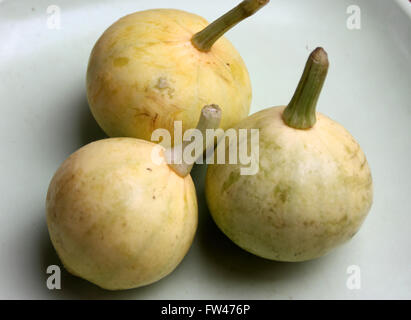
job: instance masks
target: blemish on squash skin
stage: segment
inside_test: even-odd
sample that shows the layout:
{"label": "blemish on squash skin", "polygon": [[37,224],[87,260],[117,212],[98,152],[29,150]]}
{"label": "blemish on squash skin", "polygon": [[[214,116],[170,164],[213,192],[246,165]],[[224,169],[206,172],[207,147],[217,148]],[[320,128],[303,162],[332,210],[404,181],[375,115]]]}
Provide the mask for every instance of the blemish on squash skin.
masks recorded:
{"label": "blemish on squash skin", "polygon": [[113,65],[116,67],[123,67],[129,63],[129,58],[125,57],[118,57],[113,60]]}
{"label": "blemish on squash skin", "polygon": [[307,221],[304,221],[303,223],[304,227],[310,227],[315,225],[315,221],[311,220]]}
{"label": "blemish on squash skin", "polygon": [[157,82],[155,86],[154,85],[155,89],[156,89],[162,92],[162,91],[166,91],[170,99],[172,99],[174,95],[175,90],[170,83],[165,77],[160,77]]}
{"label": "blemish on squash skin", "polygon": [[150,114],[146,113],[147,112],[143,112],[138,114],[137,113],[136,117],[143,116],[147,117],[151,117]]}
{"label": "blemish on squash skin", "polygon": [[349,147],[350,146],[345,145],[345,150],[350,157],[348,158],[350,159],[354,158],[358,153],[360,149],[358,148],[354,149],[354,150]]}
{"label": "blemish on squash skin", "polygon": [[158,116],[157,112],[153,118],[152,122],[152,126],[154,130],[155,126]]}
{"label": "blemish on squash skin", "polygon": [[228,178],[223,184],[222,188],[222,192],[226,191],[230,186],[236,182],[237,182],[240,177],[240,173],[237,171],[232,171],[229,176]]}
{"label": "blemish on squash skin", "polygon": [[112,42],[111,42],[109,46],[108,47],[109,50],[113,48],[114,48],[114,45],[115,47],[118,41],[116,40]]}
{"label": "blemish on squash skin", "polygon": [[291,188],[287,186],[283,186],[279,184],[274,189],[274,196],[279,199],[283,203],[287,202],[289,198],[290,194]]}
{"label": "blemish on squash skin", "polygon": [[271,226],[272,226],[276,229],[281,229],[287,226],[286,225],[286,224],[283,218],[283,217],[276,215],[274,210],[270,208],[270,213],[273,215],[268,215],[267,218],[268,221],[266,222]]}
{"label": "blemish on squash skin", "polygon": [[163,77],[160,77],[157,82],[156,86],[155,86],[156,88],[162,90],[160,89],[165,89],[169,87],[169,85],[167,79]]}

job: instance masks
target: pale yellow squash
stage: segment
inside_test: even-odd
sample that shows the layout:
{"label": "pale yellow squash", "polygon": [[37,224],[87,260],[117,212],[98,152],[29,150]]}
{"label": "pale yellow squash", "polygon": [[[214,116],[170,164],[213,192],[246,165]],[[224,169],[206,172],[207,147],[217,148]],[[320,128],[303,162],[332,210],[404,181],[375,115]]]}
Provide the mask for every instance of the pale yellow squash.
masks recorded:
{"label": "pale yellow squash", "polygon": [[137,12],[123,17],[107,29],[94,46],[89,61],[87,73],[87,96],[92,113],[103,130],[111,137],[126,136],[150,140],[152,132],[159,127],[174,132],[174,121],[182,121],[183,131],[195,127],[203,105],[213,103],[218,104],[223,110],[221,128],[230,128],[248,115],[252,96],[249,75],[241,56],[230,42],[222,36],[228,29],[266,4],[269,0],[247,0],[209,26],[205,19],[197,15],[179,10],[167,9],[160,9]]}
{"label": "pale yellow squash", "polygon": [[371,207],[373,194],[371,173],[365,155],[356,141],[341,125],[319,113],[315,113],[315,107],[328,67],[327,57],[323,49],[317,49],[310,57],[302,79],[294,97],[288,108],[288,118],[284,107],[275,107],[263,110],[249,117],[238,124],[234,129],[259,129],[259,170],[257,174],[248,176],[241,174],[242,164],[215,164],[209,166],[206,178],[206,198],[212,216],[218,226],[231,240],[244,249],[256,255],[269,259],[281,261],[301,261],[313,259],[323,255],[352,238],[359,229]]}
{"label": "pale yellow squash", "polygon": [[[49,186],[46,203],[47,223],[51,240],[63,264],[69,272],[85,279],[103,288],[113,290],[135,288],[155,282],[172,272],[182,260],[190,247],[194,237],[197,225],[197,203],[195,187],[189,173],[192,165],[179,165],[180,171],[175,171],[173,165],[157,161],[165,155],[156,144],[139,139],[129,138],[110,138],[88,144],[71,155],[56,172]],[[210,123],[203,118],[203,128],[210,128]],[[218,124],[211,126],[217,128]]]}

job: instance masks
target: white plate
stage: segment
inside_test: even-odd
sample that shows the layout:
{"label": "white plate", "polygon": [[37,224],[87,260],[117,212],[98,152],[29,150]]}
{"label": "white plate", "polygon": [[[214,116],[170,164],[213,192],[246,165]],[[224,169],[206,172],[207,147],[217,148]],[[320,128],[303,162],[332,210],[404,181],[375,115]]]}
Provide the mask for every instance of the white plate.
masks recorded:
{"label": "white plate", "polygon": [[[0,5],[0,92],[1,101],[0,132],[1,143],[0,156],[0,298],[42,299],[47,298],[206,299],[300,299],[411,298],[411,171],[410,167],[411,145],[411,5],[407,0],[393,1],[381,0],[355,1],[361,12],[361,30],[347,29],[347,9],[354,1],[303,0],[296,1],[274,0],[255,16],[238,26],[227,34],[242,55],[250,71],[254,92],[252,112],[274,105],[286,104],[295,88],[309,52],[317,46],[323,46],[328,52],[331,64],[328,78],[317,109],[344,125],[360,143],[368,158],[374,178],[375,196],[373,207],[360,232],[349,243],[323,258],[305,263],[278,263],[257,258],[236,247],[215,227],[206,208],[203,193],[204,167],[196,167],[193,174],[196,181],[200,207],[199,229],[193,246],[181,265],[168,277],[153,285],[138,289],[120,292],[108,292],[63,272],[61,290],[48,290],[46,286],[46,266],[53,264],[61,265],[50,243],[45,222],[44,204],[49,180],[64,159],[81,146],[104,136],[89,112],[85,96],[85,73],[90,50],[101,33],[115,20],[130,12],[156,7],[174,7],[197,13],[212,20],[236,4],[240,0],[220,1],[159,0],[147,1],[84,1],[77,0],[19,1],[1,0]],[[353,291],[347,287],[347,267],[359,266],[361,273],[361,288]],[[51,15],[46,9],[51,5],[58,5],[61,15],[61,29],[49,29],[47,22]]]}

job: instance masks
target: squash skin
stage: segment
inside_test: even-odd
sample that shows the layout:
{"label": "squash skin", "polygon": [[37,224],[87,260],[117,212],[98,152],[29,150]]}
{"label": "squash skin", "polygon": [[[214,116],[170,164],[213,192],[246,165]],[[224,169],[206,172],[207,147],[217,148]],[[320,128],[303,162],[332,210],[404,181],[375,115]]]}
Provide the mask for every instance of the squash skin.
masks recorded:
{"label": "squash skin", "polygon": [[47,195],[46,206],[47,223],[52,243],[67,270],[71,273],[87,280],[105,289],[116,290],[140,287],[159,280],[174,270],[181,261],[191,246],[197,226],[197,202],[195,188],[190,175],[183,178],[174,173],[167,164],[156,165],[151,160],[151,151],[155,144],[133,138],[112,138],[91,143],[71,155],[59,168],[51,181]]}
{"label": "squash skin", "polygon": [[283,122],[282,113],[285,107],[275,107],[258,112],[239,123],[235,128],[258,128],[260,132],[260,153],[259,172],[253,176],[240,176],[241,164],[209,165],[207,172],[205,189],[207,202],[212,216],[218,227],[235,243],[242,248],[256,255],[270,260],[294,262],[314,259],[326,254],[336,247],[348,241],[360,228],[372,205],[373,191],[371,172],[364,154],[356,141],[342,126],[325,116],[317,112],[317,123],[309,130],[297,130],[289,127]]}
{"label": "squash skin", "polygon": [[167,9],[157,9],[137,12],[123,17],[107,29],[94,46],[89,61],[87,73],[87,95],[91,112],[102,129],[111,137],[125,136],[138,138],[150,141],[152,132],[158,128],[163,128],[174,134],[174,121],[182,120],[183,133],[188,129],[195,127],[202,107],[207,104],[218,104],[222,109],[221,127],[225,129],[233,126],[248,115],[251,102],[251,86],[248,72],[242,58],[230,42],[224,36],[217,41],[209,52],[201,52],[192,45],[191,37],[209,24],[200,16],[179,10]]}

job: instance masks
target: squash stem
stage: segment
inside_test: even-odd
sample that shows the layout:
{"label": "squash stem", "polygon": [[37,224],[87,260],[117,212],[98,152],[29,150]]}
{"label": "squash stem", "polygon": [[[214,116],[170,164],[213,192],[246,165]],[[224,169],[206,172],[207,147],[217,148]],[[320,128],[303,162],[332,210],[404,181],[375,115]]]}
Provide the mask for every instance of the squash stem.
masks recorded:
{"label": "squash stem", "polygon": [[[196,128],[201,134],[202,138],[202,154],[197,156],[199,157],[203,156],[204,151],[214,146],[214,141],[207,141],[206,137],[206,133],[207,129],[218,129],[221,119],[222,112],[219,106],[213,104],[204,106],[201,112],[200,118]],[[197,159],[193,163],[189,163],[185,161],[184,152],[186,148],[189,144],[195,143],[199,143],[199,141],[195,140],[196,135],[192,134],[192,136],[181,144],[173,147],[171,147],[165,150],[165,156],[168,164],[172,170],[176,172],[179,176],[184,177],[191,173],[194,163]],[[192,141],[194,136],[194,142]]]}
{"label": "squash stem", "polygon": [[191,41],[194,46],[199,50],[205,52],[210,51],[213,45],[220,37],[237,24],[248,17],[255,13],[269,2],[269,0],[244,0],[237,6],[210,24],[205,28],[201,31],[197,33],[192,37]]}
{"label": "squash stem", "polygon": [[328,56],[323,48],[319,47],[312,52],[308,59],[302,76],[292,99],[286,108],[283,113],[283,120],[288,126],[297,129],[308,129],[314,126],[316,122],[316,106],[324,83],[327,75],[329,65]]}

